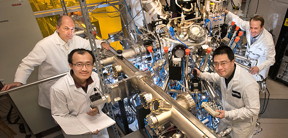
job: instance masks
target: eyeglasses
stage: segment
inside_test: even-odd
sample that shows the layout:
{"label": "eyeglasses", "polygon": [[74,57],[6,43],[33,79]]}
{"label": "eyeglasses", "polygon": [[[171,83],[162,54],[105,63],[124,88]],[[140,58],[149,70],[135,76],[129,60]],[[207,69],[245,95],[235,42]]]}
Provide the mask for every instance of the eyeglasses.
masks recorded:
{"label": "eyeglasses", "polygon": [[230,62],[232,61],[220,61],[222,62],[217,63],[219,62],[213,62],[213,66],[216,67],[220,66],[219,65],[223,67],[224,66],[225,66]]}
{"label": "eyeglasses", "polygon": [[83,68],[85,65],[86,68],[90,68],[94,66],[93,65],[92,63],[75,63],[77,64],[72,64],[78,68]]}

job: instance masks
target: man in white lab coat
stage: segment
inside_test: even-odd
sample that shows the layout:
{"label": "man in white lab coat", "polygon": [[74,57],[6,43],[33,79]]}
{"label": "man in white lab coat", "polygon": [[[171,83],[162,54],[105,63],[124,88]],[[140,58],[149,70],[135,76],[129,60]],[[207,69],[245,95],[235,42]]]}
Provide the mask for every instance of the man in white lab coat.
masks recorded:
{"label": "man in white lab coat", "polygon": [[[89,115],[94,116],[101,112],[103,105],[91,108],[90,105],[91,104],[90,97],[96,93],[100,92],[100,85],[98,75],[93,71],[93,66],[95,62],[95,58],[90,50],[82,49],[74,49],[68,56],[68,60],[71,71],[65,76],[61,78],[52,86],[50,90],[51,108],[51,112],[53,116],[58,116],[70,118],[76,117],[78,114],[85,113]],[[64,134],[65,137],[79,137],[83,138],[87,137],[100,138],[109,138],[108,132],[106,128],[100,131],[96,130],[91,134],[85,134],[77,136],[72,136]]]}
{"label": "man in white lab coat", "polygon": [[274,42],[272,36],[264,27],[264,20],[262,16],[257,15],[251,18],[249,22],[243,20],[236,15],[226,10],[225,13],[227,14],[226,16],[226,20],[231,20],[235,21],[236,25],[238,26],[245,31],[246,31],[247,45],[247,49],[245,55],[247,57],[253,60],[257,61],[256,65],[252,65],[250,69],[250,73],[253,74],[254,78],[258,81],[262,81],[263,79],[259,76],[261,75],[264,79],[267,78],[270,67],[271,66],[275,63],[275,47]]}
{"label": "man in white lab coat", "polygon": [[[2,90],[7,90],[14,87],[20,86],[26,83],[27,80],[36,66],[39,66],[38,75],[39,80],[54,76],[59,74],[64,73],[69,71],[69,66],[67,61],[67,57],[68,53],[74,49],[79,48],[91,49],[89,41],[78,36],[74,35],[75,27],[74,22],[71,17],[67,16],[61,16],[57,22],[57,30],[51,35],[45,38],[38,42],[34,48],[22,61],[18,67],[15,75],[14,82],[9,84],[5,85]],[[38,102],[40,106],[50,109],[50,91],[49,93],[50,87],[58,80],[52,80],[39,84],[39,91]],[[109,45],[100,40],[96,40],[97,47],[101,45],[104,48],[108,49]]]}
{"label": "man in white lab coat", "polygon": [[206,72],[202,73],[197,69],[197,75],[201,78],[209,81],[214,82],[220,85],[222,97],[222,102],[223,110],[215,110],[220,113],[217,117],[221,119],[221,120],[217,130],[222,131],[228,127],[232,128],[231,134],[232,138],[245,138],[252,137],[254,128],[255,128],[260,106],[259,95],[259,86],[255,80],[250,73],[246,70],[235,64],[234,54],[230,47],[225,46],[221,46],[214,51],[213,56],[213,63],[216,73],[210,73]]}

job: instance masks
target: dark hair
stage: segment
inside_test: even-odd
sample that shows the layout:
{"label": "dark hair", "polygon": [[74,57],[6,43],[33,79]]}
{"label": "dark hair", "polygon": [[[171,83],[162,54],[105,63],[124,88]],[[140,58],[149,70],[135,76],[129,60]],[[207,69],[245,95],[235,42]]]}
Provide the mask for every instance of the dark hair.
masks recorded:
{"label": "dark hair", "polygon": [[217,48],[216,48],[214,52],[213,51],[213,56],[212,57],[214,61],[214,57],[217,55],[227,54],[228,57],[230,61],[234,60],[234,54],[231,48],[227,46],[221,46]]}
{"label": "dark hair", "polygon": [[95,58],[92,52],[92,51],[86,49],[80,48],[79,49],[75,49],[71,51],[68,55],[68,63],[70,64],[74,64],[72,62],[72,58],[75,52],[76,53],[82,55],[87,52],[88,53],[92,56],[93,62],[94,63],[95,62]]}
{"label": "dark hair", "polygon": [[250,23],[251,21],[251,20],[258,21],[260,21],[261,22],[260,27],[261,25],[261,29],[264,25],[264,18],[263,17],[259,15],[256,15],[251,18],[250,19]]}

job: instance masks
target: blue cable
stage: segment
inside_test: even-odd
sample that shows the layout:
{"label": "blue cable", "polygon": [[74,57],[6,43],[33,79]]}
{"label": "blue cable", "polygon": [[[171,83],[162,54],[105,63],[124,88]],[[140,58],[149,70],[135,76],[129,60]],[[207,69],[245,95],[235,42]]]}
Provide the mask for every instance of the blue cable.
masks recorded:
{"label": "blue cable", "polygon": [[204,25],[207,26],[208,23],[210,23],[210,27],[208,31],[209,31],[209,35],[213,34],[212,33],[212,23],[210,19],[205,19],[205,21]]}
{"label": "blue cable", "polygon": [[175,28],[171,27],[169,28],[169,32],[172,38],[178,41],[183,45],[186,47],[184,48],[188,48],[188,46],[180,40],[175,37],[175,34],[174,29]]}
{"label": "blue cable", "polygon": [[206,27],[207,25],[207,23],[211,21],[209,19],[205,19],[204,24]]}

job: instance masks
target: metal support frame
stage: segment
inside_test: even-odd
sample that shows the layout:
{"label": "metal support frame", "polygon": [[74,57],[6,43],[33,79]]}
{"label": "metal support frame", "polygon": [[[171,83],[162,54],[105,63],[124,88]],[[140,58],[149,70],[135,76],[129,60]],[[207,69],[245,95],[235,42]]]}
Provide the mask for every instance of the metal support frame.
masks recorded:
{"label": "metal support frame", "polygon": [[148,30],[149,30],[147,25],[147,21],[145,15],[145,13],[143,9],[145,9],[143,7],[142,0],[140,0],[141,11],[143,15],[143,26]]}
{"label": "metal support frame", "polygon": [[[65,9],[63,7],[62,0],[61,0],[61,2],[62,8],[51,9],[49,10],[38,11],[34,12],[34,16],[37,18],[45,17],[50,16],[57,15],[61,15],[66,13],[65,11],[66,8],[67,12],[68,13],[78,11],[80,10],[80,7],[78,6],[69,6],[68,8],[64,2],[65,6]],[[117,5],[118,0],[112,0],[107,2],[114,2],[116,3],[107,4],[103,4],[100,2],[95,3],[87,4],[87,8],[90,10],[92,10],[98,8],[102,8],[110,6]],[[63,0],[64,1],[66,0]]]}
{"label": "metal support frame", "polygon": [[[102,91],[102,95],[105,93],[109,93],[109,91],[107,87],[105,87],[104,78],[104,76],[102,70],[102,66],[100,63],[100,50],[101,49],[97,48],[94,35],[92,33],[92,25],[90,21],[87,7],[86,0],[79,0],[81,10],[83,17],[87,32],[87,34],[86,34],[90,43],[91,48],[95,58],[95,63],[97,71],[99,77],[100,85]],[[108,104],[108,110],[110,114],[111,118],[115,120],[115,117],[112,111],[112,105],[110,104]],[[115,125],[112,126],[114,133],[115,137],[120,137],[118,132],[115,126]]]}
{"label": "metal support frame", "polygon": [[66,5],[64,0],[61,0],[61,4],[63,11],[63,15],[68,15],[68,13]]}

